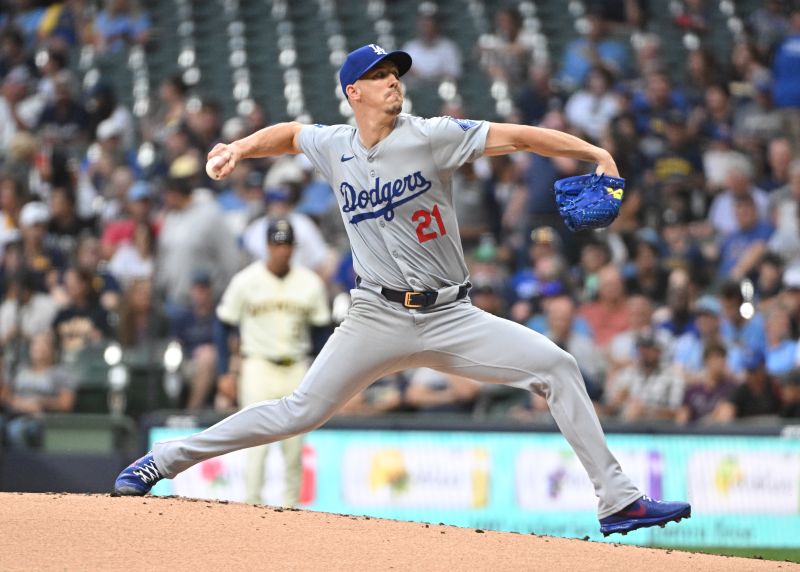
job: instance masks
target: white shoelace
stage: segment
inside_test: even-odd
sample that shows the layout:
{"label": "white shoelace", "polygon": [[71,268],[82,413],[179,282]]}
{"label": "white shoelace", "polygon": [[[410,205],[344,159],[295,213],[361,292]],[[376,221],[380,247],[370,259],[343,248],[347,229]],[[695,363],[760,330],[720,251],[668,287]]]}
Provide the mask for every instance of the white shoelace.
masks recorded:
{"label": "white shoelace", "polygon": [[145,484],[149,484],[162,478],[160,473],[155,465],[154,461],[152,461],[143,465],[138,469],[133,471],[133,474],[137,476],[143,480]]}

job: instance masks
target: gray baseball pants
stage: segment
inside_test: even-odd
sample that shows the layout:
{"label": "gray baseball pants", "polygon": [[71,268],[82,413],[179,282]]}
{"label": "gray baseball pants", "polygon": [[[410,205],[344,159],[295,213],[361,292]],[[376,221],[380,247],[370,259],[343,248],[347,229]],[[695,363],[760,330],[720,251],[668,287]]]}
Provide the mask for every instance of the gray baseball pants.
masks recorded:
{"label": "gray baseball pants", "polygon": [[201,432],[188,437],[155,443],[153,452],[157,468],[169,478],[206,459],[244,448],[275,442],[317,428],[330,418],[338,408],[378,378],[409,368],[427,367],[488,383],[501,383],[530,390],[545,397],[555,421],[588,473],[598,497],[598,517],[603,518],[617,512],[643,495],[626,476],[607,446],[603,432],[574,358],[543,336],[523,326],[487,313],[475,307],[466,299],[419,311],[409,310],[369,290],[353,290],[353,303],[347,317],[335,331],[313,363],[300,386],[288,397],[253,404]]}

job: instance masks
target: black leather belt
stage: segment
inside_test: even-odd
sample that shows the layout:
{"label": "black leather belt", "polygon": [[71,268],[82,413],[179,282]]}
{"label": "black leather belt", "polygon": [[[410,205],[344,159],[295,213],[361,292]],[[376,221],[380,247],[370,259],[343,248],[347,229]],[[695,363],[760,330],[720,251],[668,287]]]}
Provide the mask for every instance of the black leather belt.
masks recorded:
{"label": "black leather belt", "polygon": [[280,367],[289,367],[294,365],[299,362],[296,359],[287,357],[281,358],[269,358],[260,356],[256,356],[247,354],[241,354],[246,359],[251,358],[255,358],[262,359]]}
{"label": "black leather belt", "polygon": [[[397,291],[386,288],[382,288],[381,293],[387,300],[401,304],[405,307],[411,309],[425,308],[432,306],[436,303],[438,296],[438,291],[424,291],[420,292],[410,291]],[[468,292],[471,285],[468,281],[466,284],[460,286],[455,300],[463,299]]]}

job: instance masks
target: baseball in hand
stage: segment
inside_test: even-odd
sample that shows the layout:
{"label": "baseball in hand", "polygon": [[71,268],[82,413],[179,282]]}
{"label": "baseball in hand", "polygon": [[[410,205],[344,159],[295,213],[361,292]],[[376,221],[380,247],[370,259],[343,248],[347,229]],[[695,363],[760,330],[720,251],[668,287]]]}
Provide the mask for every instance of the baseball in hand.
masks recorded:
{"label": "baseball in hand", "polygon": [[221,156],[215,156],[207,161],[206,166],[206,172],[210,178],[216,180],[220,180],[221,178],[219,171],[224,165],[226,163],[225,159]]}

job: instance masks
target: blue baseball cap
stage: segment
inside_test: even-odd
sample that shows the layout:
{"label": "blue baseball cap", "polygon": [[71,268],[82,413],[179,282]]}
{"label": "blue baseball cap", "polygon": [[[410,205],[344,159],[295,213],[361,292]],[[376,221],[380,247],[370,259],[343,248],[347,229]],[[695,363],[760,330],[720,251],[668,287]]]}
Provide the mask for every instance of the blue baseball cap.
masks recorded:
{"label": "blue baseball cap", "polygon": [[387,59],[393,62],[397,66],[400,76],[404,75],[410,68],[412,64],[412,58],[408,53],[401,51],[388,52],[376,44],[368,44],[349,53],[340,70],[339,75],[342,91],[347,98],[346,87],[354,83],[362,76],[380,62]]}

